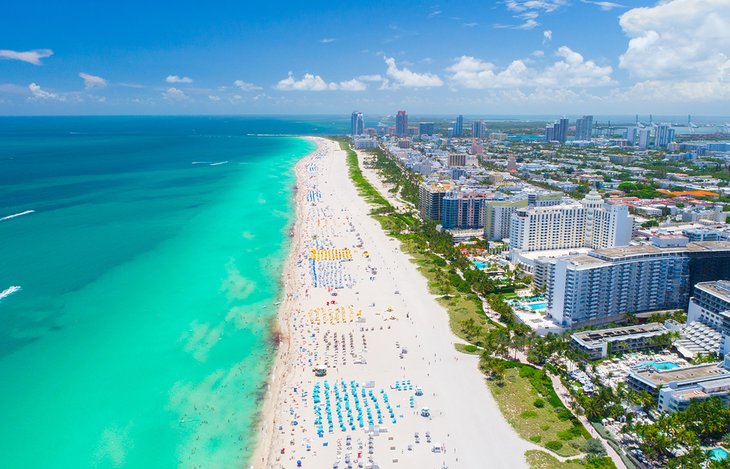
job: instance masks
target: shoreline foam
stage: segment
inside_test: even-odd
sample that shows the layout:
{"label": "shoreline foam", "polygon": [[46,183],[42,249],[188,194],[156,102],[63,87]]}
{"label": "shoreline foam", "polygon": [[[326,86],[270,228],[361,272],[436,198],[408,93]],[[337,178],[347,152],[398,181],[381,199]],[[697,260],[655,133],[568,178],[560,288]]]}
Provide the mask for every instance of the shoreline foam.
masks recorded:
{"label": "shoreline foam", "polygon": [[275,340],[275,348],[276,352],[266,384],[266,394],[256,424],[260,429],[256,447],[250,459],[249,467],[264,467],[256,465],[259,461],[263,462],[273,449],[273,437],[274,427],[273,418],[276,402],[274,398],[280,391],[287,373],[286,359],[289,354],[291,345],[291,332],[289,328],[289,317],[292,312],[292,301],[295,285],[293,277],[295,265],[299,254],[302,241],[302,228],[304,221],[303,211],[306,205],[304,200],[300,197],[302,185],[303,169],[308,158],[321,148],[320,139],[309,137],[306,138],[318,145],[311,153],[298,160],[294,166],[295,178],[295,186],[292,195],[295,199],[295,210],[294,221],[291,231],[291,242],[288,255],[284,265],[282,280],[283,285],[281,301],[277,314],[272,325],[272,336]]}

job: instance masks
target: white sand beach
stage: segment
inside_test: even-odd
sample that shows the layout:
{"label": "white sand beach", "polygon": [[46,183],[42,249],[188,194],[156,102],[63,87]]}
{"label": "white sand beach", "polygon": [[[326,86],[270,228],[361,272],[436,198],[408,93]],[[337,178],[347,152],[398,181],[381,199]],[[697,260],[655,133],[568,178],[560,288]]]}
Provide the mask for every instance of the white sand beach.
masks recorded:
{"label": "white sand beach", "polygon": [[[289,468],[300,467],[319,468],[376,467],[387,468],[525,468],[524,452],[534,446],[520,439],[501,414],[478,369],[476,357],[458,353],[453,346],[458,340],[449,330],[447,313],[428,291],[426,281],[399,248],[398,241],[387,236],[376,221],[369,216],[370,207],[357,193],[347,171],[345,152],[334,142],[316,137],[317,150],[297,163],[297,212],[292,249],[284,274],[285,294],[278,319],[282,342],[272,373],[260,423],[260,441],[250,463],[253,468]],[[326,376],[316,377],[314,368],[326,369]]]}

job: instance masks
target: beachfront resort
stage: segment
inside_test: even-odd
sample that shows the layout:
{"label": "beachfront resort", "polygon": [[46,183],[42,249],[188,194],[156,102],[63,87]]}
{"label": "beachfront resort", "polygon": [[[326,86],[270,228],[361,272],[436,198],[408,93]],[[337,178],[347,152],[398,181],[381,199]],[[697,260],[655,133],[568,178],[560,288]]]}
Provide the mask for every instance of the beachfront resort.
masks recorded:
{"label": "beachfront resort", "polygon": [[[597,158],[615,143],[612,139],[588,138],[589,144],[569,147],[565,141],[514,140],[497,135],[456,135],[449,122],[414,128],[404,124],[353,129],[352,146],[368,186],[376,192],[359,191],[372,205],[381,226],[417,265],[448,315],[459,351],[479,357],[493,399],[518,436],[536,449],[526,449],[524,464],[561,464],[562,458],[574,456],[574,463],[605,467],[662,467],[668,464],[720,466],[727,455],[730,391],[730,363],[723,360],[730,335],[730,306],[727,298],[730,246],[721,204],[709,202],[712,209],[702,211],[703,200],[691,202],[698,217],[691,219],[678,209],[692,195],[668,196],[685,198],[676,212],[663,210],[664,222],[647,223],[647,212],[595,178],[586,179],[588,187],[582,194],[573,187],[532,183],[529,150],[552,171]],[[348,408],[330,403],[334,418],[325,410],[321,431],[372,424],[362,402],[375,403],[367,389],[350,386],[348,392],[360,395]],[[710,409],[717,415],[717,427],[698,429],[691,424],[695,416]],[[509,394],[535,395],[534,404],[515,414]],[[417,416],[419,408],[432,416],[432,407],[411,394],[405,404]],[[569,425],[555,435],[546,424],[552,414],[564,416]],[[684,436],[667,445],[653,438],[657,431],[666,434],[684,431]],[[394,386],[375,388],[372,395],[380,398],[392,403]],[[378,413],[395,426],[402,417],[390,407]],[[571,159],[550,160],[544,156],[549,153],[572,152]],[[520,379],[537,373],[542,379]]]}

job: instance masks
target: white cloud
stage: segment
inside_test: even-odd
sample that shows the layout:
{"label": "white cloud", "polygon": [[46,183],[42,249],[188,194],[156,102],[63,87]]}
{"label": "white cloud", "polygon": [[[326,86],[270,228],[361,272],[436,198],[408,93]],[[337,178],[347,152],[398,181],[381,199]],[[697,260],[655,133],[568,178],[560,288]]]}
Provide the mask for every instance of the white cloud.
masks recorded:
{"label": "white cloud", "polygon": [[730,100],[730,83],[715,81],[676,81],[646,80],[637,83],[625,90],[618,90],[613,94],[616,99],[629,102],[645,101],[649,103],[666,102],[685,104],[689,102],[714,102]]}
{"label": "white cloud", "polygon": [[339,89],[346,91],[364,91],[367,89],[367,85],[361,81],[357,79],[350,79],[352,80],[344,81],[339,83]]}
{"label": "white cloud", "polygon": [[179,89],[174,87],[170,87],[162,93],[163,97],[170,100],[178,100],[176,101],[187,99],[187,97],[183,91]]}
{"label": "white cloud", "polygon": [[384,80],[383,76],[378,74],[373,74],[375,75],[362,75],[358,77],[358,80],[364,81],[375,82],[381,82]]}
{"label": "white cloud", "polygon": [[543,44],[544,44],[551,41],[552,39],[553,34],[552,30],[544,30],[543,33]]}
{"label": "white cloud", "polygon": [[568,4],[568,0],[506,0],[504,3],[509,11],[515,13],[514,18],[521,20],[520,24],[513,25],[497,24],[493,25],[497,28],[504,28],[526,30],[532,29],[541,24],[537,20],[542,13],[551,13]]}
{"label": "white cloud", "polygon": [[36,50],[26,51],[0,50],[0,59],[18,60],[36,65],[41,65],[41,59],[49,57],[53,55],[53,51],[49,49],[34,49]]}
{"label": "white cloud", "polygon": [[322,38],[321,40],[320,38],[320,43],[327,44],[335,42],[336,39],[334,38]]}
{"label": "white cloud", "polygon": [[318,75],[306,73],[301,80],[296,80],[291,72],[289,72],[288,77],[279,81],[276,86],[277,89],[285,91],[318,91],[333,90],[337,89],[336,83],[327,83]]}
{"label": "white cloud", "polygon": [[181,77],[176,75],[168,75],[165,80],[168,83],[174,83],[189,84],[193,82],[194,81],[190,78],[186,76]]}
{"label": "white cloud", "polygon": [[585,60],[582,55],[565,46],[561,46],[556,53],[559,59],[550,65],[542,69],[530,68],[524,60],[514,60],[505,68],[500,71],[495,64],[469,56],[463,56],[445,70],[450,74],[448,78],[453,85],[464,88],[475,89],[482,89],[556,87],[581,88],[607,86],[614,83],[611,77],[613,69],[609,66],[602,67],[590,60]]}
{"label": "white cloud", "polygon": [[472,28],[478,26],[479,23],[475,22],[466,22],[468,23],[463,23],[464,28],[465,27]]}
{"label": "white cloud", "polygon": [[262,88],[252,83],[246,82],[242,80],[235,80],[234,82],[234,86],[243,91],[248,92],[262,90]]}
{"label": "white cloud", "polygon": [[59,100],[63,102],[64,98],[56,93],[49,92],[42,89],[39,85],[35,83],[31,83],[28,87],[32,95],[31,99],[42,100]]}
{"label": "white cloud", "polygon": [[79,76],[84,82],[85,89],[100,88],[107,86],[108,82],[102,77],[89,74],[80,71]]}
{"label": "white cloud", "polygon": [[219,96],[213,95],[209,95],[208,97],[210,101],[214,102],[218,102],[222,100],[221,99]]}
{"label": "white cloud", "polygon": [[581,0],[582,3],[588,4],[592,4],[600,7],[604,11],[610,11],[616,8],[625,8],[625,6],[617,3],[606,1],[597,1],[585,0]]}
{"label": "white cloud", "polygon": [[296,80],[290,71],[288,77],[279,81],[274,88],[284,91],[332,91],[336,90],[349,91],[363,91],[367,89],[367,85],[363,81],[376,81],[369,79],[373,76],[367,76],[363,79],[356,78],[338,83],[334,82],[327,82],[320,76],[306,73],[301,80]]}
{"label": "white cloud", "polygon": [[600,66],[593,61],[584,59],[582,55],[565,46],[561,46],[555,54],[562,59],[556,62],[546,69],[537,80],[539,84],[551,86],[586,87],[594,87],[612,85],[614,83],[611,77],[613,70],[611,66]]}
{"label": "white cloud", "polygon": [[630,39],[627,49],[620,57],[619,66],[628,70],[632,77],[640,79],[660,80],[665,79],[695,81],[727,81],[730,73],[730,4],[727,0],[665,0],[653,7],[636,8],[628,11],[620,16],[620,24],[624,32]]}
{"label": "white cloud", "polygon": [[384,59],[387,65],[386,75],[393,80],[395,86],[408,87],[435,87],[442,86],[443,82],[437,75],[430,73],[419,73],[413,72],[407,68],[398,68],[394,58],[384,57]]}
{"label": "white cloud", "polygon": [[554,11],[567,4],[567,0],[506,0],[505,3],[508,9],[515,12],[534,11],[543,11],[549,13]]}

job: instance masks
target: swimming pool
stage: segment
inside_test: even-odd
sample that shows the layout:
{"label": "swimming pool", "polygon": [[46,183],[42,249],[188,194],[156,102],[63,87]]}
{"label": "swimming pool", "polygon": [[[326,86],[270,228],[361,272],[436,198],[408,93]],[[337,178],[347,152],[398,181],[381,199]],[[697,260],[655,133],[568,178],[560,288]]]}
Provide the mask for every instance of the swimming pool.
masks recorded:
{"label": "swimming pool", "polygon": [[473,261],[474,266],[478,269],[483,270],[487,267],[487,264],[485,262],[477,261]]}
{"label": "swimming pool", "polygon": [[727,459],[729,454],[724,448],[716,447],[718,448],[714,448],[708,452],[709,457],[714,460],[717,461],[721,461]]}
{"label": "swimming pool", "polygon": [[648,366],[660,371],[663,370],[669,370],[679,368],[679,365],[673,362],[662,362],[646,361],[639,364],[639,366],[644,367]]}
{"label": "swimming pool", "polygon": [[541,303],[535,303],[529,304],[527,305],[532,311],[546,309],[547,305],[546,301]]}

